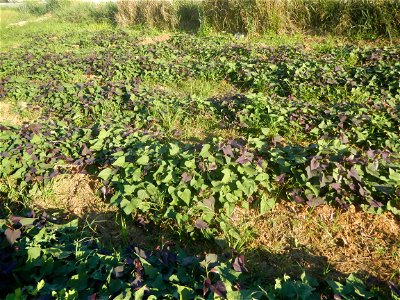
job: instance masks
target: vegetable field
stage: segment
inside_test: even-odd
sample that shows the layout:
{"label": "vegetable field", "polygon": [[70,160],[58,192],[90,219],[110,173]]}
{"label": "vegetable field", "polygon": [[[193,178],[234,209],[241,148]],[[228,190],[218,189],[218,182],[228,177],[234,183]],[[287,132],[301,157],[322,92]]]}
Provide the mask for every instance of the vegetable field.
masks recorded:
{"label": "vegetable field", "polygon": [[[257,42],[244,42],[241,37],[228,35],[204,36],[181,34],[146,37],[141,33],[112,29],[78,35],[72,31],[63,35],[43,34],[30,37],[32,42],[0,53],[0,102],[10,104],[20,117],[18,122],[0,121],[0,195],[1,201],[0,296],[9,299],[211,299],[220,297],[227,299],[356,299],[400,297],[399,274],[393,276],[384,288],[373,288],[353,274],[342,280],[317,280],[305,273],[298,278],[284,277],[273,282],[260,283],[248,278],[244,249],[246,238],[232,220],[239,210],[262,216],[276,207],[277,203],[288,202],[313,210],[325,204],[345,211],[352,207],[371,214],[391,214],[398,221],[400,213],[400,46],[360,46],[345,44],[333,47],[271,46]],[[57,178],[66,174],[85,174],[97,183],[98,197],[116,207],[128,218],[142,226],[161,226],[174,232],[176,242],[190,240],[200,243],[216,241],[230,251],[220,255],[199,253],[190,255],[169,240],[152,251],[135,244],[135,237],[126,237],[127,243],[122,250],[104,248],[95,238],[82,237],[77,220],[66,222],[31,206],[35,197]]]}

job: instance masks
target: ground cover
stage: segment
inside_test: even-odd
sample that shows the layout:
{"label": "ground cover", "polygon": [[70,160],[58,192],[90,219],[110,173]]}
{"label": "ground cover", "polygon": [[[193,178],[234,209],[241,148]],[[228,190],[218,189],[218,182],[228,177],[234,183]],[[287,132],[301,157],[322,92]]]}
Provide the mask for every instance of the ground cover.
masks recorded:
{"label": "ground cover", "polygon": [[[254,299],[333,297],[344,299],[399,297],[400,245],[398,238],[400,205],[400,95],[400,48],[396,45],[354,45],[343,40],[342,45],[314,46],[291,40],[291,45],[268,45],[266,41],[248,40],[229,34],[202,36],[179,33],[148,36],[142,32],[95,26],[83,36],[81,29],[65,31],[65,24],[52,30],[37,31],[31,36],[0,53],[0,101],[2,109],[0,123],[0,188],[2,224],[1,249],[4,297],[57,297],[61,299],[84,298],[101,299],[111,295],[119,299],[152,297]],[[10,283],[10,273],[16,280]],[[80,223],[71,219],[80,217]]]}

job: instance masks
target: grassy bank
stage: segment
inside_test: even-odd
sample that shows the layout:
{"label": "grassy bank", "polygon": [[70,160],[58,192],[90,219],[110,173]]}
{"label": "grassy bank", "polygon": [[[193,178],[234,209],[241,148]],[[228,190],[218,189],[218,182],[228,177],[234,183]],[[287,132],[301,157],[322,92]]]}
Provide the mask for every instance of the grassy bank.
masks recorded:
{"label": "grassy bank", "polygon": [[349,1],[335,0],[210,0],[203,1],[193,0],[139,0],[135,1],[121,0],[115,3],[96,4],[65,0],[51,0],[44,4],[29,2],[21,8],[27,12],[39,15],[52,14],[63,20],[75,22],[107,22],[124,26],[142,26],[151,27],[163,30],[181,30],[195,32],[225,31],[234,33],[263,34],[267,32],[284,33],[293,33],[330,34],[346,36],[356,36],[372,38],[378,37],[395,38],[399,36],[400,22],[400,2],[396,0],[353,0]]}

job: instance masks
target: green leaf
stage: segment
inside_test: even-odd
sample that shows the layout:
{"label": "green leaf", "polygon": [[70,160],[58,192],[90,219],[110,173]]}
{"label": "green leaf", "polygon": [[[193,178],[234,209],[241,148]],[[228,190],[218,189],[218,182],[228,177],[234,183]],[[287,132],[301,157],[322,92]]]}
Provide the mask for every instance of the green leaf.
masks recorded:
{"label": "green leaf", "polygon": [[191,191],[189,189],[185,189],[182,193],[182,191],[178,191],[178,196],[188,205],[190,204],[191,198]]}
{"label": "green leaf", "polygon": [[400,209],[396,207],[396,204],[395,200],[392,200],[387,203],[387,209],[393,213],[393,214],[398,215],[400,216]]}
{"label": "green leaf", "polygon": [[232,173],[230,169],[226,168],[227,169],[222,170],[222,172],[224,175],[221,181],[223,183],[229,183],[232,179]]}
{"label": "green leaf", "polygon": [[113,174],[113,170],[110,168],[105,168],[107,169],[103,169],[98,175],[98,177],[104,180],[108,180],[112,175]]}
{"label": "green leaf", "polygon": [[140,290],[135,291],[134,296],[135,296],[135,300],[140,300],[144,299],[145,295],[145,290],[146,286],[144,286],[139,289]]}
{"label": "green leaf", "polygon": [[148,193],[144,190],[142,189],[138,191],[137,194],[138,198],[142,200],[148,199],[149,197]]}
{"label": "green leaf", "polygon": [[276,203],[276,199],[271,197],[266,196],[268,195],[263,194],[261,197],[260,206],[260,213],[263,214],[268,211],[269,211],[274,208]]}
{"label": "green leaf", "polygon": [[110,132],[104,129],[102,129],[99,134],[98,136],[99,137],[97,138],[102,140],[108,137],[109,135],[110,137]]}
{"label": "green leaf", "polygon": [[71,276],[72,277],[68,280],[67,285],[68,286],[79,291],[83,290],[87,288],[87,274],[86,274],[82,272],[81,273]]}
{"label": "green leaf", "polygon": [[124,167],[125,165],[125,156],[121,156],[112,164],[115,166]]}
{"label": "green leaf", "polygon": [[149,161],[149,156],[145,155],[142,155],[137,161],[138,164],[141,165],[147,165]]}
{"label": "green leaf", "polygon": [[201,151],[199,155],[204,158],[206,158],[210,156],[209,149],[210,151],[211,145],[209,144],[204,144]]}
{"label": "green leaf", "polygon": [[18,222],[23,226],[33,225],[33,223],[38,219],[34,218],[23,218]]}
{"label": "green leaf", "polygon": [[39,247],[33,247],[28,249],[28,261],[31,261],[36,259],[40,257],[41,253],[41,248]]}
{"label": "green leaf", "polygon": [[400,173],[390,168],[389,169],[389,178],[394,181],[396,185],[400,185]]}
{"label": "green leaf", "polygon": [[193,289],[187,288],[189,287],[178,285],[174,285],[176,286],[178,291],[179,297],[180,300],[193,299],[194,295],[195,295]]}
{"label": "green leaf", "polygon": [[171,143],[168,144],[171,146],[170,153],[170,155],[173,156],[177,155],[180,151],[180,149],[178,145]]}

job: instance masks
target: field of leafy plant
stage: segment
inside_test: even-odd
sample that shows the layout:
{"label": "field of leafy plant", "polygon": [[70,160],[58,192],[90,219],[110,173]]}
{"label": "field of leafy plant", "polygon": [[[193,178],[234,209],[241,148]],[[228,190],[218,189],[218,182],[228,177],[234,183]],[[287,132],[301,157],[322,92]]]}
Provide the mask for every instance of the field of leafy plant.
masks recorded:
{"label": "field of leafy plant", "polygon": [[[245,43],[230,35],[202,37],[184,34],[152,39],[120,30],[105,30],[79,36],[72,32],[64,35],[44,34],[32,37],[32,43],[0,53],[0,100],[12,103],[16,111],[28,119],[34,115],[39,117],[20,124],[0,123],[0,153],[1,241],[1,296],[10,299],[38,298],[89,299],[144,299],[197,299],[219,297],[230,299],[315,299],[360,299],[382,297],[381,291],[367,288],[361,280],[352,275],[343,283],[333,281],[319,282],[305,274],[299,279],[282,278],[264,285],[244,285],[247,269],[240,248],[243,238],[230,220],[236,209],[255,210],[260,214],[272,209],[278,201],[290,201],[311,207],[327,204],[346,210],[350,204],[371,213],[389,212],[400,216],[400,46],[360,47],[349,45],[311,49],[283,46],[272,47],[257,43]],[[87,173],[101,182],[100,195],[106,201],[119,207],[126,215],[143,224],[163,224],[172,228],[180,239],[209,240],[223,237],[232,250],[229,254],[189,256],[169,241],[150,252],[133,245],[117,253],[104,248],[94,240],[81,238],[76,221],[65,224],[49,215],[35,215],[35,211],[21,209],[47,184],[60,174]],[[392,297],[400,297],[399,286],[390,281]]]}

